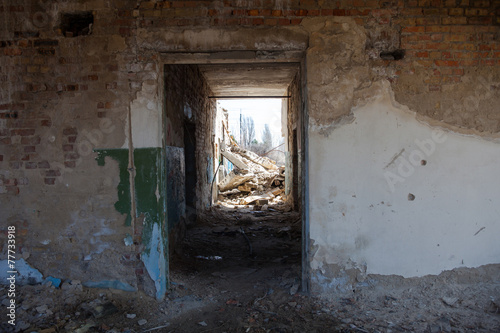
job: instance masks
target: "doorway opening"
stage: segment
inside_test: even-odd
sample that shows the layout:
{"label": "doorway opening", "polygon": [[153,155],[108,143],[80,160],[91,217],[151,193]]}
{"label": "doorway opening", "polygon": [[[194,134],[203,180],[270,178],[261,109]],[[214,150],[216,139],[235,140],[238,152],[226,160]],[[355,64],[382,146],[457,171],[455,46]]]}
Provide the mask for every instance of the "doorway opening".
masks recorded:
{"label": "doorway opening", "polygon": [[[177,207],[181,214],[173,214],[167,211],[169,231],[170,273],[173,280],[195,275],[201,286],[223,283],[237,290],[247,283],[280,279],[280,285],[294,292],[299,291],[302,274],[302,242],[301,193],[302,157],[301,144],[303,122],[300,63],[271,63],[191,64],[168,64],[164,66],[165,84],[164,142],[167,161],[173,145],[177,154],[183,155],[184,168],[168,170],[166,178],[179,177],[184,188],[170,195],[167,187],[167,207]],[[253,112],[249,108],[250,104],[257,105]],[[230,120],[235,118],[236,122],[232,125]],[[173,200],[175,205],[168,204]]]}

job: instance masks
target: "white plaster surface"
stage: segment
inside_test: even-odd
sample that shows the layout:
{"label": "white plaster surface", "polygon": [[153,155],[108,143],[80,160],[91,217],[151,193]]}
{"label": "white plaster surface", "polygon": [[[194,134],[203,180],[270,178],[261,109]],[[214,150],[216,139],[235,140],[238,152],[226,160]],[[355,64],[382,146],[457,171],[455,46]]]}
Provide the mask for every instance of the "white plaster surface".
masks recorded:
{"label": "white plaster surface", "polygon": [[[409,277],[438,274],[442,271],[464,266],[471,267],[500,262],[500,144],[480,138],[449,132],[432,132],[438,129],[416,120],[414,114],[396,105],[386,86],[379,98],[353,111],[354,121],[334,129],[328,137],[321,135],[316,127],[310,127],[310,236],[314,248],[311,269],[322,269],[324,264],[337,264],[345,268],[356,267],[369,273]],[[428,143],[426,153],[415,142],[435,141],[435,150]],[[393,192],[386,178],[395,176]],[[416,197],[412,202],[407,199],[410,193]],[[420,159],[426,159],[427,165],[420,165]],[[408,162],[411,155],[416,166]]]}
{"label": "white plaster surface", "polygon": [[[158,92],[159,86],[157,80],[147,80],[143,82],[142,89],[137,95],[137,98],[130,104],[131,112],[132,143],[134,148],[144,148],[161,147],[161,126],[162,122],[161,117],[161,105]],[[122,148],[128,148],[128,140],[126,140]],[[128,132],[128,125],[126,128],[126,136],[129,137]]]}

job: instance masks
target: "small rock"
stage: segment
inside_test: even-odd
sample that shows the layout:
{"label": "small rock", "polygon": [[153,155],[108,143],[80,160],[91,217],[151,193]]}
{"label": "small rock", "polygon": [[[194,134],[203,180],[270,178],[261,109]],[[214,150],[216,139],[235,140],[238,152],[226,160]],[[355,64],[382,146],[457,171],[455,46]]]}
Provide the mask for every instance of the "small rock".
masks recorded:
{"label": "small rock", "polygon": [[290,289],[290,295],[293,295],[297,293],[300,285],[297,283],[295,283]]}
{"label": "small rock", "polygon": [[147,322],[147,320],[146,319],[142,319],[138,321],[138,325],[141,326],[145,325]]}
{"label": "small rock", "polygon": [[209,325],[204,321],[201,322],[199,322],[198,325],[205,327]]}
{"label": "small rock", "polygon": [[456,304],[459,300],[458,298],[454,297],[443,297],[442,300],[445,304],[452,307],[456,306]]}
{"label": "small rock", "polygon": [[31,325],[28,323],[24,321],[20,321],[16,323],[17,327],[21,330],[25,330],[29,328]]}
{"label": "small rock", "polygon": [[43,305],[41,306],[36,307],[36,311],[41,314],[45,313],[46,311],[47,313],[48,307],[47,305]]}
{"label": "small rock", "polygon": [[136,314],[126,314],[126,317],[129,319],[134,319],[136,316]]}
{"label": "small rock", "polygon": [[292,307],[295,307],[297,304],[297,302],[288,302],[288,305]]}

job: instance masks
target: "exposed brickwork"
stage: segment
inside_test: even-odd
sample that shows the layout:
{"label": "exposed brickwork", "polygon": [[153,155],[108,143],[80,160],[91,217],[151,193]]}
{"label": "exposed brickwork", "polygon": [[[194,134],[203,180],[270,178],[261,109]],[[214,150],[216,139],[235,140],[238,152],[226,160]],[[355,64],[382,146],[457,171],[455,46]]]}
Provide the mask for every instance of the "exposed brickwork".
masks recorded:
{"label": "exposed brickwork", "polygon": [[[194,122],[196,129],[196,134],[195,138],[196,142],[197,184],[196,194],[198,199],[198,208],[202,209],[208,205],[210,201],[210,184],[211,180],[207,179],[207,169],[214,168],[213,161],[215,154],[213,150],[214,144],[211,137],[216,108],[215,101],[207,98],[212,94],[205,80],[199,70],[197,66],[181,65],[167,65],[165,68],[165,87],[169,102],[167,106],[167,118],[170,120],[167,123],[167,144],[170,145],[184,147],[184,122]],[[191,119],[187,114],[191,113]]]}

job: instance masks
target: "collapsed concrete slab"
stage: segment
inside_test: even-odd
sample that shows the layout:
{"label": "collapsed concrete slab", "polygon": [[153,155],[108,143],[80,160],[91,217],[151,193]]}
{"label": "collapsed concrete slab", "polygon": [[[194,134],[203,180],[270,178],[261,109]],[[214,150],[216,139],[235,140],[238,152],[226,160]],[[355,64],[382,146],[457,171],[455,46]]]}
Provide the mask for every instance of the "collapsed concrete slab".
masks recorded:
{"label": "collapsed concrete slab", "polygon": [[223,150],[221,150],[221,154],[226,158],[238,168],[244,170],[248,170],[248,165],[242,161],[241,157],[237,156],[239,155],[234,154],[229,151],[225,149]]}
{"label": "collapsed concrete slab", "polygon": [[227,191],[237,187],[238,186],[254,178],[255,174],[239,174],[239,172],[235,170],[233,170],[223,179],[219,185],[219,190],[222,191]]}

